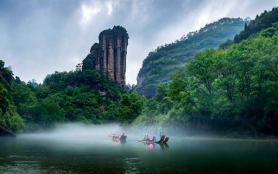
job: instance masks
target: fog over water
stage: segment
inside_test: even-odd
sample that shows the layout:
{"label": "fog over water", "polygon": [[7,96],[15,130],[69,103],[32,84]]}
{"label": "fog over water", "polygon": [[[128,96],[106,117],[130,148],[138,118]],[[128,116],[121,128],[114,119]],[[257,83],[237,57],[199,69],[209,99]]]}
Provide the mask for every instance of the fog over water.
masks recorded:
{"label": "fog over water", "polygon": [[28,133],[19,135],[19,138],[30,139],[39,140],[56,141],[60,141],[78,143],[98,143],[100,144],[105,143],[109,140],[111,141],[110,135],[114,133],[120,134],[123,132],[123,128],[116,124],[98,125],[88,125],[80,123],[72,123],[70,124],[66,124],[56,125],[54,129],[50,130],[46,130],[33,133]]}
{"label": "fog over water", "polygon": [[78,123],[69,123],[67,124],[57,124],[53,129],[37,131],[37,132],[19,134],[17,138],[19,139],[39,141],[43,141],[66,145],[78,145],[82,144],[91,146],[92,145],[111,145],[112,135],[120,135],[124,133],[127,137],[127,144],[133,144],[138,142],[138,140],[142,140],[145,135],[152,137],[155,136],[158,140],[161,134],[165,134],[170,137],[171,141],[175,141],[175,143],[185,140],[207,140],[232,141],[256,141],[260,142],[267,141],[272,141],[277,142],[277,139],[264,139],[248,138],[245,136],[234,138],[228,138],[214,135],[208,132],[197,133],[193,133],[189,130],[180,129],[174,126],[162,127],[158,125],[140,126],[122,126],[116,123],[110,124],[103,124],[99,125]]}
{"label": "fog over water", "polygon": [[[121,126],[117,124],[90,125],[78,123],[56,125],[54,129],[41,131],[34,133],[24,133],[19,135],[15,138],[0,138],[0,173],[11,174],[22,174],[22,170],[26,174],[61,174],[114,173],[197,173],[278,173],[278,142],[274,140],[240,139],[203,137],[195,136],[190,136],[190,133],[174,128],[162,128],[154,125],[146,127]],[[143,138],[145,134],[156,135],[158,139],[161,130],[167,134],[170,138],[169,144],[146,144],[136,141]],[[124,132],[127,136],[127,141],[125,145],[118,142],[112,141],[112,134],[121,134]]]}
{"label": "fog over water", "polygon": [[136,143],[143,138],[146,134],[150,136],[155,136],[159,139],[159,135],[163,130],[157,126],[143,127],[139,127],[121,126],[118,124],[108,124],[98,125],[78,123],[71,123],[67,124],[60,124],[56,125],[53,129],[47,130],[42,130],[37,132],[29,133],[25,133],[18,135],[18,139],[33,141],[37,141],[51,143],[55,144],[59,146],[63,145],[64,146],[70,146],[79,145],[90,146],[94,145],[98,146],[102,146],[102,145],[106,146],[115,145],[112,143],[112,135],[120,135],[124,132],[127,136],[127,140],[129,145]]}

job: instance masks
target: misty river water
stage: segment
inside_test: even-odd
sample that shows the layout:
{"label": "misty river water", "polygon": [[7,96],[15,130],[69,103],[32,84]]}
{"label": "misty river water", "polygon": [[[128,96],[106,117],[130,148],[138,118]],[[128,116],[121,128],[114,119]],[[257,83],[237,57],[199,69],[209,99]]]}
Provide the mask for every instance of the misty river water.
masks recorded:
{"label": "misty river water", "polygon": [[[0,138],[0,173],[3,174],[68,174],[111,173],[186,173],[195,174],[215,173],[219,174],[230,173],[278,173],[278,140],[273,140],[236,139],[189,137],[175,136],[171,135],[168,145],[147,145],[136,141],[142,138],[147,130],[142,129],[137,130],[125,129],[117,125],[87,126],[80,124],[72,124],[70,125],[62,125],[51,131],[19,135],[15,138]],[[127,144],[122,144],[112,141],[111,133],[127,133]]]}

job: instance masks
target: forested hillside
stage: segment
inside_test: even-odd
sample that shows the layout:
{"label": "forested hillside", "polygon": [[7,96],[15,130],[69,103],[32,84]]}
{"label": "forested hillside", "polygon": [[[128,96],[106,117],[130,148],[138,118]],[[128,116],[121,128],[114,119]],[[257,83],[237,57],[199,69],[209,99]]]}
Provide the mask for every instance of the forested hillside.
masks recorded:
{"label": "forested hillside", "polygon": [[137,91],[141,94],[145,95],[149,98],[155,95],[158,84],[162,82],[166,82],[170,79],[170,75],[179,67],[183,66],[185,62],[194,56],[197,52],[202,50],[206,48],[217,48],[221,44],[229,39],[233,39],[233,37],[243,29],[246,22],[248,22],[239,18],[235,19],[231,18],[223,18],[216,22],[207,25],[203,28],[198,31],[190,33],[176,42],[159,47],[154,51],[149,53],[149,54],[144,61],[137,78]]}
{"label": "forested hillside", "polygon": [[[278,134],[278,57],[278,20],[270,25],[272,26],[262,24],[261,16],[250,22],[242,33],[247,33],[248,28],[256,23],[268,27],[262,28],[256,33],[252,32],[252,37],[221,49],[207,49],[199,53],[183,67],[178,69],[171,77],[169,82],[160,84],[156,96],[148,102],[143,114],[136,120],[136,123],[152,124],[155,123],[179,123],[185,127],[192,128],[196,130],[206,129],[225,132],[234,131],[241,131],[253,134]],[[266,13],[272,14],[272,11]],[[266,15],[265,11],[262,16]]]}
{"label": "forested hillside", "polygon": [[129,89],[121,87],[116,83],[107,79],[102,73],[94,70],[83,71],[57,72],[47,76],[42,84],[38,84],[34,82],[28,82],[27,84],[19,79],[18,77],[14,78],[12,72],[8,68],[4,67],[4,62],[1,60],[0,79],[0,126],[16,131],[24,128],[29,129],[43,128],[51,126],[56,123],[67,122],[101,123],[114,121],[121,122],[132,122],[141,112],[145,99],[141,96]]}

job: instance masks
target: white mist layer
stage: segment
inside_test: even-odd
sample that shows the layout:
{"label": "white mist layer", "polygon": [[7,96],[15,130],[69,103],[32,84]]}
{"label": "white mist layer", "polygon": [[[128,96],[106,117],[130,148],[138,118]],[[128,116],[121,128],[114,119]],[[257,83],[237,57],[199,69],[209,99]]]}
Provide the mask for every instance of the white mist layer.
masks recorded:
{"label": "white mist layer", "polygon": [[80,123],[74,123],[70,124],[66,124],[56,125],[56,127],[52,130],[45,131],[34,133],[25,134],[21,134],[18,138],[22,139],[38,141],[45,141],[49,143],[53,142],[57,143],[84,144],[111,144],[111,135],[114,134],[121,135],[125,131],[117,124],[95,125],[88,125]]}
{"label": "white mist layer", "polygon": [[146,134],[150,136],[155,136],[159,139],[160,130],[158,126],[140,127],[131,127],[133,126],[122,127],[118,124],[108,124],[98,125],[78,123],[71,123],[69,124],[62,124],[56,125],[54,129],[37,132],[21,134],[16,138],[27,143],[33,143],[45,146],[52,147],[69,147],[80,148],[89,147],[87,148],[98,146],[98,147],[109,146],[121,146],[120,142],[116,142],[112,140],[112,135],[120,135],[124,132],[127,137],[127,141],[126,146],[137,146],[143,144],[138,142],[138,140],[142,140]]}

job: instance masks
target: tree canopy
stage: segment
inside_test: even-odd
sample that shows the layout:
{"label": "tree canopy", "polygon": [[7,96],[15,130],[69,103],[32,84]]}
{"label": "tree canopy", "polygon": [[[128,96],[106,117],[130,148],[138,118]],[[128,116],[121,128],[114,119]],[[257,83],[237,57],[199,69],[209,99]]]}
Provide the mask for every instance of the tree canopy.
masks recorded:
{"label": "tree canopy", "polygon": [[92,123],[117,122],[128,123],[133,121],[141,112],[145,102],[145,98],[136,93],[134,90],[119,86],[118,84],[110,80],[100,72],[95,70],[63,72],[56,72],[47,76],[42,84],[38,84],[34,82],[30,82],[26,83],[21,81],[18,77],[14,78],[10,69],[4,67],[4,64],[1,60],[1,66],[0,73],[1,77],[0,88],[0,124],[8,128],[15,130],[22,129],[25,125],[25,129],[33,129],[51,126],[56,123],[67,122],[79,122]]}
{"label": "tree canopy", "polygon": [[171,77],[169,82],[160,84],[156,96],[148,102],[143,114],[137,118],[136,122],[145,124],[152,123],[164,123],[175,122],[188,127],[194,127],[198,129],[206,127],[215,130],[220,130],[224,131],[235,130],[255,133],[278,134],[278,99],[278,30],[277,23],[273,23],[271,27],[264,29],[251,38],[244,40],[237,44],[233,44],[227,48],[223,49],[207,49],[199,53],[183,67],[177,70]]}

